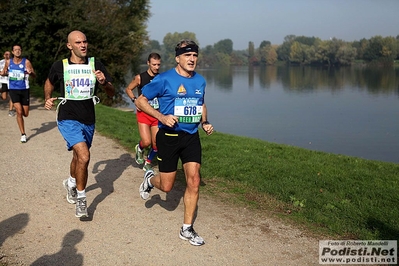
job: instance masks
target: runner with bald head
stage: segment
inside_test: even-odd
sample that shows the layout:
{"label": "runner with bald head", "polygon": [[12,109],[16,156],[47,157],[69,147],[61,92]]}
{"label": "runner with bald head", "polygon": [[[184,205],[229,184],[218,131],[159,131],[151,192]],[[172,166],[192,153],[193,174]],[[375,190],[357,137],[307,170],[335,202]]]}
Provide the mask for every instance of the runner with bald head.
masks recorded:
{"label": "runner with bald head", "polygon": [[113,97],[115,93],[115,89],[111,82],[112,80],[105,67],[97,58],[87,56],[88,50],[88,42],[85,34],[76,30],[69,33],[66,46],[70,51],[70,57],[56,62],[52,66],[44,86],[45,103],[44,107],[49,110],[54,106],[54,102],[57,98],[51,96],[54,90],[54,86],[58,81],[60,84],[60,102],[57,107],[57,119],[58,129],[66,142],[68,151],[73,151],[72,160],[70,164],[70,176],[63,181],[63,185],[67,192],[66,198],[69,203],[76,204],[76,217],[88,217],[86,195],[85,189],[87,184],[88,176],[88,167],[90,159],[90,148],[92,143],[95,127],[95,110],[94,105],[100,101],[95,95],[99,86],[106,92],[109,97]]}

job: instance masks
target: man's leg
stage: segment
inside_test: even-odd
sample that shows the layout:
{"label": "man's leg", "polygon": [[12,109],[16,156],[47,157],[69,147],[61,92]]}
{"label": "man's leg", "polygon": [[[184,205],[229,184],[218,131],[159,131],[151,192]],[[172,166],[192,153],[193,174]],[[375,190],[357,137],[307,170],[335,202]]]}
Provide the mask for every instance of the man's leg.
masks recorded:
{"label": "man's leg", "polygon": [[14,104],[15,110],[16,108],[17,122],[18,126],[20,130],[21,134],[25,134],[24,120],[23,118],[24,114],[24,110],[21,104],[22,103],[16,102]]}
{"label": "man's leg", "polygon": [[13,103],[10,97],[9,102],[9,112],[13,112]]}
{"label": "man's leg", "polygon": [[179,237],[184,240],[188,240],[192,245],[199,246],[205,244],[204,239],[197,234],[193,227],[194,220],[194,216],[196,211],[199,197],[200,175],[199,171],[200,169],[200,164],[195,162],[187,162],[183,166],[185,173],[187,186],[185,192],[183,199],[184,199],[184,222],[182,227],[180,231]]}
{"label": "man's leg", "polygon": [[183,199],[184,201],[184,224],[193,224],[194,216],[196,210],[199,197],[200,175],[200,164],[193,162],[188,162],[183,165],[184,170],[186,178],[186,182],[187,184]]}
{"label": "man's leg", "polygon": [[85,190],[87,184],[88,176],[88,167],[90,159],[90,153],[86,143],[85,142],[82,142],[75,144],[72,149],[73,149],[73,156],[70,167],[70,175],[76,179],[76,186],[79,191]]}
{"label": "man's leg", "polygon": [[85,142],[81,142],[74,145],[72,149],[73,149],[73,156],[70,167],[70,175],[76,178],[76,190],[77,194],[76,203],[76,212],[75,217],[88,217],[86,195],[85,188],[86,188],[88,177],[88,167],[90,159],[90,154],[88,146]]}

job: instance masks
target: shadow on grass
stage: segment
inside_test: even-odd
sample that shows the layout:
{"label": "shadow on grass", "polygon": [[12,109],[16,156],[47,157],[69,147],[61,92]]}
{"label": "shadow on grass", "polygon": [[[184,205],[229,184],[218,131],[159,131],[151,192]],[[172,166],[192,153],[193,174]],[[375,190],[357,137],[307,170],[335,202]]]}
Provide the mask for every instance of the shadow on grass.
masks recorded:
{"label": "shadow on grass", "polygon": [[381,221],[371,217],[367,220],[367,229],[375,233],[376,233],[376,238],[379,238],[376,240],[398,240],[399,238],[399,231],[391,226]]}

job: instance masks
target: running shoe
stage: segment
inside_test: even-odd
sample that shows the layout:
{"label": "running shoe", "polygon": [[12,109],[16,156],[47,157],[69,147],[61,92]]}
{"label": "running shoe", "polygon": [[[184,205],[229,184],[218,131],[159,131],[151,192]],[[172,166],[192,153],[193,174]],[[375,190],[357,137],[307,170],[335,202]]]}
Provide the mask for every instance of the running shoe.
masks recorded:
{"label": "running shoe", "polygon": [[82,217],[88,217],[87,206],[86,197],[80,197],[82,198],[77,198],[76,205],[76,212],[75,216],[79,218]]}
{"label": "running shoe", "polygon": [[15,115],[15,111],[11,110],[10,109],[8,114],[10,117],[14,117]]}
{"label": "running shoe", "polygon": [[184,230],[183,231],[183,226],[180,231],[179,237],[184,240],[188,240],[190,244],[194,245],[195,246],[200,246],[204,244],[205,244],[204,239],[197,234],[192,226],[191,226]]}
{"label": "running shoe", "polygon": [[67,201],[71,204],[75,204],[76,203],[77,195],[76,187],[74,188],[70,188],[68,185],[68,179],[66,179],[63,181],[63,185],[66,190],[67,190],[67,194],[66,197]]}
{"label": "running shoe", "polygon": [[152,170],[152,168],[151,163],[146,162],[143,167],[144,172],[145,171]]}
{"label": "running shoe", "polygon": [[24,133],[22,136],[21,134],[20,142],[22,143],[26,143],[27,141],[26,136]]}
{"label": "running shoe", "polygon": [[142,199],[144,200],[148,199],[150,192],[151,191],[153,187],[149,185],[149,179],[154,176],[154,171],[152,170],[147,170],[144,175],[144,179],[139,188],[139,192]]}
{"label": "running shoe", "polygon": [[140,150],[139,145],[138,143],[135,147],[135,153],[136,151],[135,160],[137,164],[143,164],[144,162],[143,156],[143,152],[144,151]]}

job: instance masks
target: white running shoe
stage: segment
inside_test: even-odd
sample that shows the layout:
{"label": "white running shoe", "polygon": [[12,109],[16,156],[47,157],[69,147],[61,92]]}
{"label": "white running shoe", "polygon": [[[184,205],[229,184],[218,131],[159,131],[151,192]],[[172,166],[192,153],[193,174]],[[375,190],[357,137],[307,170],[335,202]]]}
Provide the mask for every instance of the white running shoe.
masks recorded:
{"label": "white running shoe", "polygon": [[144,200],[148,199],[150,192],[151,191],[153,187],[149,185],[149,179],[155,175],[153,170],[147,170],[144,175],[144,179],[139,188],[139,192],[142,199]]}
{"label": "white running shoe", "polygon": [[204,239],[198,235],[195,231],[192,226],[191,226],[184,230],[183,231],[183,226],[180,231],[179,237],[184,240],[188,240],[190,244],[194,245],[195,246],[200,246],[204,244],[205,244]]}

